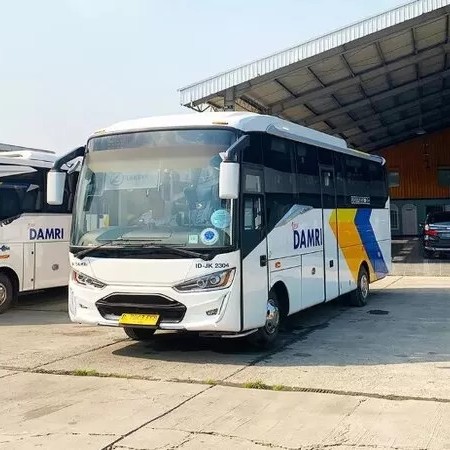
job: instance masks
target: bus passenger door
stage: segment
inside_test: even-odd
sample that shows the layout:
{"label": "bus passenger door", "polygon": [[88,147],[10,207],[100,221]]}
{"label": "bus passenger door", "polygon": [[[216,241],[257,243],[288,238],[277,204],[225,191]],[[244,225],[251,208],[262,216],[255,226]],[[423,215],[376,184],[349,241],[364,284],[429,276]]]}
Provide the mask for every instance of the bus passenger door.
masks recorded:
{"label": "bus passenger door", "polygon": [[241,224],[242,284],[243,319],[243,328],[247,330],[260,327],[264,325],[266,320],[267,302],[268,296],[268,270],[266,229],[264,217],[264,199],[263,195],[255,194],[243,194],[243,219]]}
{"label": "bus passenger door", "polygon": [[23,246],[23,278],[21,290],[25,291],[29,291],[34,290],[35,266],[35,244],[31,242],[25,242]]}
{"label": "bus passenger door", "polygon": [[339,264],[337,226],[337,209],[336,186],[334,168],[321,165],[320,172],[322,203],[323,226],[324,270],[325,296],[326,301],[331,300],[339,296]]}

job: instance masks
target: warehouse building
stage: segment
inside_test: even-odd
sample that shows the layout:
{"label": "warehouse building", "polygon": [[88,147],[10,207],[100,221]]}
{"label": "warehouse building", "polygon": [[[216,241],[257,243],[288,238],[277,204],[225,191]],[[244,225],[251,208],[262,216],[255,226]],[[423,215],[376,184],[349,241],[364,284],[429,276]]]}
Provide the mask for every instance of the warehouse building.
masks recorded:
{"label": "warehouse building", "polygon": [[209,78],[181,89],[181,104],[200,112],[208,109],[253,111],[277,116],[345,139],[350,147],[383,155],[387,161],[392,202],[391,209],[392,234],[400,236],[417,235],[427,212],[450,209],[450,106],[446,103],[450,93],[449,28],[450,0],[417,0],[311,41]]}

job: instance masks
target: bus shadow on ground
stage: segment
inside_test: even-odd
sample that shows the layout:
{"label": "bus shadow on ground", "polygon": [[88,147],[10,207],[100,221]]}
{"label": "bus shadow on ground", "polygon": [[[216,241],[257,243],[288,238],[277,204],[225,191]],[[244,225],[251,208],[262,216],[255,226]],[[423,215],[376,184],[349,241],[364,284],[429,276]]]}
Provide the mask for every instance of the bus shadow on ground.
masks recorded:
{"label": "bus shadow on ground", "polygon": [[15,305],[15,309],[24,310],[40,310],[60,312],[68,312],[68,306],[67,302],[68,292],[67,287],[61,287],[59,288],[53,288],[19,295],[17,305]]}
{"label": "bus shadow on ground", "polygon": [[70,324],[68,313],[67,298],[67,288],[54,288],[20,295],[19,294],[18,303],[12,308],[0,315],[0,326],[28,326]]}
{"label": "bus shadow on ground", "polygon": [[222,364],[235,364],[244,361],[251,364],[263,362],[265,366],[322,366],[375,365],[450,361],[450,308],[445,290],[441,288],[404,289],[389,289],[374,292],[368,305],[362,308],[350,308],[337,301],[314,307],[290,317],[279,337],[277,345],[271,350],[258,350],[241,339],[231,340],[207,339],[187,334],[156,334],[153,340],[148,342],[132,343],[114,351],[114,355],[153,360],[187,362],[197,364],[211,363]]}

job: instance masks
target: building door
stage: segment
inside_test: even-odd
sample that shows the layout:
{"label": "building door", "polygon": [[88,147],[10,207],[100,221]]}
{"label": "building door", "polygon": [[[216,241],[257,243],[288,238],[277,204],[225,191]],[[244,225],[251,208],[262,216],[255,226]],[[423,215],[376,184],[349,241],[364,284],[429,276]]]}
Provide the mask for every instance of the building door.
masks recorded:
{"label": "building door", "polygon": [[407,204],[402,206],[402,234],[406,236],[413,236],[417,235],[418,231],[417,226],[417,207],[412,204]]}

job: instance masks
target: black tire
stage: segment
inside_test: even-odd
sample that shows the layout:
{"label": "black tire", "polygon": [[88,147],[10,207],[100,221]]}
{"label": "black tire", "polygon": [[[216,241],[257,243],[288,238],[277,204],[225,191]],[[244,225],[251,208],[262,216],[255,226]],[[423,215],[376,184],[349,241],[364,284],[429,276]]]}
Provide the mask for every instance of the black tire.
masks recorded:
{"label": "black tire", "polygon": [[434,252],[426,249],[423,250],[423,255],[425,259],[429,259],[433,258],[434,254]]}
{"label": "black tire", "polygon": [[369,293],[369,286],[370,280],[369,275],[367,269],[362,265],[359,270],[357,282],[357,289],[350,293],[349,297],[350,305],[358,307],[366,306],[367,304]]}
{"label": "black tire", "polygon": [[124,326],[124,330],[127,336],[134,340],[139,341],[143,341],[150,340],[153,338],[154,334],[156,331],[156,329],[145,328],[125,327]]}
{"label": "black tire", "polygon": [[14,304],[15,294],[13,284],[8,276],[0,272],[0,314],[5,312]]}
{"label": "black tire", "polygon": [[[267,303],[267,320],[265,325],[249,336],[249,342],[254,346],[261,349],[267,349],[274,345],[278,337],[281,320],[281,313],[278,299],[275,293],[271,291],[269,294],[269,299]],[[272,317],[268,318],[270,314]]]}

